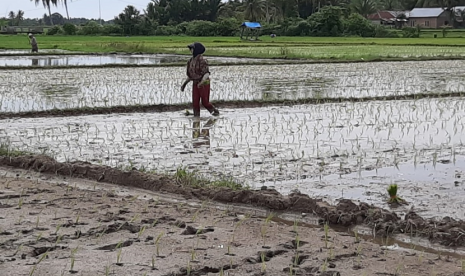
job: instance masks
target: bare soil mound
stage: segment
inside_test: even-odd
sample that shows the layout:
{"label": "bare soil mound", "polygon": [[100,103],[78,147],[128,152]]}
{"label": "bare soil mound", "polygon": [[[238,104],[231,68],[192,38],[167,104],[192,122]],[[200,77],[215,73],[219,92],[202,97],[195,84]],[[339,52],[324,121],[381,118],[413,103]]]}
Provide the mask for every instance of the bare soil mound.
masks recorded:
{"label": "bare soil mound", "polygon": [[319,199],[312,199],[307,195],[296,192],[284,196],[275,190],[234,190],[226,188],[200,188],[183,185],[177,182],[174,176],[161,175],[144,173],[136,170],[122,171],[111,167],[91,164],[87,162],[79,162],[61,163],[48,156],[38,155],[26,155],[17,157],[0,157],[0,165],[71,177],[83,178],[128,187],[133,187],[158,192],[166,192],[181,195],[187,199],[194,198],[201,200],[211,200],[228,204],[245,204],[253,206],[266,208],[274,212],[293,212],[313,214],[319,216],[321,224],[328,223],[332,225],[351,226],[359,224],[364,224],[370,227],[375,231],[377,236],[387,236],[394,233],[406,233],[427,238],[432,242],[451,247],[465,246],[465,222],[455,220],[449,217],[445,217],[440,220],[424,219],[411,210],[402,219],[394,212],[363,203],[357,204],[349,200],[340,200],[337,205],[332,206]]}

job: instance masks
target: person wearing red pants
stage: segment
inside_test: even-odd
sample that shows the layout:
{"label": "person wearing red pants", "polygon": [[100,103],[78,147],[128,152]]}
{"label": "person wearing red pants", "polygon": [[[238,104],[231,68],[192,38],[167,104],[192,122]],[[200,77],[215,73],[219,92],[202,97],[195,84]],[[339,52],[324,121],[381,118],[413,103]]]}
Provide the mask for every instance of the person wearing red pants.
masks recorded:
{"label": "person wearing red pants", "polygon": [[208,64],[206,60],[203,56],[203,54],[205,51],[205,47],[201,43],[195,42],[195,43],[188,45],[188,47],[193,55],[190,59],[187,64],[187,78],[181,87],[181,91],[184,91],[187,84],[191,81],[193,81],[193,89],[192,93],[193,107],[194,117],[200,117],[200,100],[202,104],[212,115],[216,116],[220,115],[218,109],[213,106],[209,101],[210,91],[210,74]]}

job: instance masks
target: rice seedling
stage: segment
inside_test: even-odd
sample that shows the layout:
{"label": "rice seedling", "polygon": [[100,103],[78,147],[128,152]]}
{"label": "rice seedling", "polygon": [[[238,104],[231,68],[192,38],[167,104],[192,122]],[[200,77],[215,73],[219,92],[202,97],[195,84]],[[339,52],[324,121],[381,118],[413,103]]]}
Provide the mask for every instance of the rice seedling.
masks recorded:
{"label": "rice seedling", "polygon": [[145,225],[139,230],[137,238],[140,239],[140,238],[146,229],[146,226]]}
{"label": "rice seedling", "polygon": [[187,267],[186,272],[187,270],[187,275],[189,276],[191,273],[191,265],[189,260],[188,259]]}
{"label": "rice seedling", "polygon": [[155,259],[154,255],[152,255],[151,260],[151,268],[152,270],[156,270],[155,263]]}
{"label": "rice seedling", "polygon": [[56,226],[55,233],[53,234],[57,235],[61,228],[63,224],[61,223],[60,223]]}
{"label": "rice seedling", "polygon": [[80,247],[76,247],[76,248],[71,250],[71,261],[70,268],[69,272],[73,274],[79,272],[74,270],[75,260],[75,256],[79,248]]}
{"label": "rice seedling", "polygon": [[164,234],[164,232],[161,232],[157,237],[156,241],[155,239],[156,251],[157,257],[161,256],[160,255],[160,253],[159,248],[160,250],[159,244],[161,239]]}
{"label": "rice seedling", "polygon": [[48,257],[48,251],[43,254],[42,255],[38,261],[33,267],[30,273],[29,272],[29,276],[33,276],[34,272],[36,271],[37,267],[44,259]]}
{"label": "rice seedling", "polygon": [[327,222],[324,225],[324,236],[325,248],[328,248],[329,231],[329,226]]}
{"label": "rice seedling", "polygon": [[390,197],[389,201],[387,202],[392,203],[403,203],[404,201],[398,195],[397,197],[397,192],[398,188],[397,184],[393,184],[389,186],[387,190]]}
{"label": "rice seedling", "polygon": [[267,253],[263,252],[262,252],[260,256],[261,260],[261,271],[262,273],[266,272],[266,256],[265,254]]}
{"label": "rice seedling", "polygon": [[116,259],[116,265],[120,266],[124,265],[121,263],[122,257],[122,242],[119,242],[116,247],[117,252]]}
{"label": "rice seedling", "polygon": [[21,196],[18,201],[18,208],[16,209],[21,209],[23,204],[23,199]]}

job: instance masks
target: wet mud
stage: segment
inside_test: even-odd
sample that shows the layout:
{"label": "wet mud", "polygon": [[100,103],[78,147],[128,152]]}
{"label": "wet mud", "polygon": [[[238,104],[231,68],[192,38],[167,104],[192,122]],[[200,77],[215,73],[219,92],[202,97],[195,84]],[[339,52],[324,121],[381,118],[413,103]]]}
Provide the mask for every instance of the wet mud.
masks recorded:
{"label": "wet mud", "polygon": [[319,224],[325,223],[347,227],[363,224],[373,229],[374,234],[379,237],[387,236],[398,233],[406,233],[412,236],[424,237],[435,243],[451,247],[465,246],[465,222],[447,217],[440,219],[425,219],[416,214],[412,207],[403,218],[392,211],[383,209],[364,203],[356,204],[350,200],[342,199],[335,205],[330,205],[320,199],[314,199],[297,191],[285,196],[273,189],[257,190],[234,190],[226,188],[196,188],[180,185],[173,176],[144,173],[136,170],[124,171],[105,166],[95,165],[85,162],[75,162],[65,163],[57,162],[51,157],[40,155],[31,155],[15,157],[1,157],[0,165],[36,171],[42,173],[81,178],[123,186],[181,195],[187,199],[209,200],[229,204],[241,204],[265,208],[274,212],[292,212],[314,214],[320,218]]}
{"label": "wet mud", "polygon": [[[290,100],[273,100],[251,101],[214,101],[215,106],[219,108],[236,108],[234,109],[280,106],[290,106],[308,104],[350,103],[377,101],[391,101],[448,98],[461,97],[465,96],[465,92],[452,92],[448,93],[421,93],[401,95],[359,97],[337,98],[332,97],[324,98],[313,98]],[[181,111],[192,108],[192,104],[176,104],[168,105],[164,104],[152,105],[126,105],[106,107],[92,107],[61,109],[54,109],[38,111],[10,112],[0,112],[0,120],[16,118],[31,118],[54,117],[109,114],[118,113],[122,114],[129,113],[155,113]]]}
{"label": "wet mud", "polygon": [[[462,256],[445,253],[432,254],[413,248],[398,248],[376,244],[359,237],[321,227],[308,227],[301,223],[287,224],[258,215],[256,211],[236,207],[221,209],[216,203],[207,200],[169,201],[170,194],[143,192],[124,194],[116,186],[90,181],[81,184],[80,179],[48,174],[37,174],[17,169],[12,169],[0,179],[0,194],[26,194],[19,208],[11,208],[0,216],[0,227],[12,234],[0,236],[0,265],[4,274],[9,276],[30,275],[129,275],[210,275],[250,276],[261,275],[352,275],[436,275],[447,276],[460,275],[462,268]],[[47,157],[36,157],[35,163],[48,172]],[[16,198],[6,201],[17,207],[19,203]],[[185,231],[197,233],[185,236]],[[42,166],[37,163],[38,158],[42,160]],[[116,231],[105,232],[108,228]],[[88,169],[97,172],[98,168]]]}

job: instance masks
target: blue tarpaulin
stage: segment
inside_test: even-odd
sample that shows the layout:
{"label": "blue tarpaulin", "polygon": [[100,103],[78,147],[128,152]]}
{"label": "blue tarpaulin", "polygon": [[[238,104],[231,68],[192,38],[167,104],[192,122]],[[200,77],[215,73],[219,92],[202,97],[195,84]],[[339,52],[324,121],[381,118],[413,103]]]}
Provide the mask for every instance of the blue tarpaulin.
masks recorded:
{"label": "blue tarpaulin", "polygon": [[246,27],[255,29],[256,28],[261,28],[261,24],[257,22],[245,22],[240,26],[244,27],[244,26]]}

